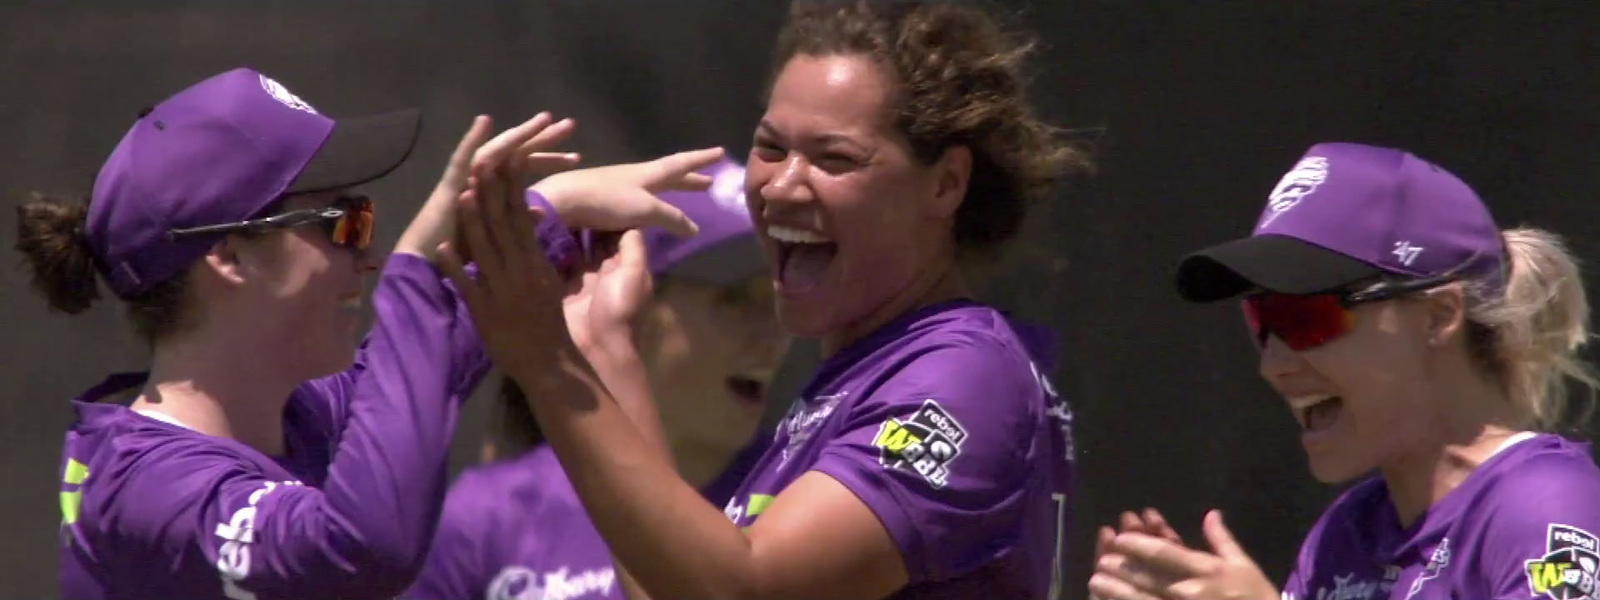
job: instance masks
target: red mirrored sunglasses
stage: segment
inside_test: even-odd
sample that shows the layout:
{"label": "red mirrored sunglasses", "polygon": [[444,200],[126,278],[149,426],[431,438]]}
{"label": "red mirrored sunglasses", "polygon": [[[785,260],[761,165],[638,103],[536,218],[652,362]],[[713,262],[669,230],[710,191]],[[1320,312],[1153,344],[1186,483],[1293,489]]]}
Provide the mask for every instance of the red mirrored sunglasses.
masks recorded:
{"label": "red mirrored sunglasses", "polygon": [[255,233],[275,229],[283,229],[312,224],[320,225],[334,244],[362,251],[370,246],[375,228],[375,215],[372,202],[367,196],[345,195],[337,198],[332,205],[323,208],[295,210],[256,219],[189,228],[173,229],[168,232],[169,239],[178,240],[199,235],[225,233]]}
{"label": "red mirrored sunglasses", "polygon": [[1247,297],[1242,304],[1246,321],[1255,340],[1261,347],[1265,347],[1269,336],[1276,336],[1294,351],[1310,350],[1331,342],[1350,332],[1356,325],[1356,315],[1350,310],[1359,304],[1388,300],[1438,287],[1455,280],[1451,275],[1398,282],[1385,282],[1371,288],[1352,292],[1338,292],[1298,295],[1267,292]]}

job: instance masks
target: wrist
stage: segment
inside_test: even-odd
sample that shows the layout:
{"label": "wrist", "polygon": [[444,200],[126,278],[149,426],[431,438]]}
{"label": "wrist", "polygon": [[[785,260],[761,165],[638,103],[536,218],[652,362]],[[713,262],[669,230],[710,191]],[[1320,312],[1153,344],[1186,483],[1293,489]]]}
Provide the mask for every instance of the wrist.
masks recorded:
{"label": "wrist", "polygon": [[569,212],[571,201],[560,182],[560,173],[547,178],[527,188],[529,205],[539,207],[556,216],[564,216]]}
{"label": "wrist", "polygon": [[573,345],[586,360],[597,367],[614,365],[639,360],[638,352],[633,340],[631,330],[626,327],[616,327],[597,330],[580,342]]}
{"label": "wrist", "polygon": [[569,340],[564,340],[547,353],[511,364],[502,365],[503,370],[525,390],[530,398],[559,398],[565,396],[565,390],[569,390],[574,383],[594,377],[592,369],[583,353]]}

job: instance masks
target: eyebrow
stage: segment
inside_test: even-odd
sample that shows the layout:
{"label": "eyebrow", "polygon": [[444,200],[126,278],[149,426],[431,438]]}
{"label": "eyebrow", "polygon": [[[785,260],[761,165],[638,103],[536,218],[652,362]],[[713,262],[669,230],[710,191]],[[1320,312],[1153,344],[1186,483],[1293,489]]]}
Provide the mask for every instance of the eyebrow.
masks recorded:
{"label": "eyebrow", "polygon": [[[835,132],[825,132],[808,136],[808,140],[822,145],[833,143],[840,143],[851,146],[861,151],[868,151],[869,149],[866,145],[843,133]],[[758,125],[757,129],[764,134],[781,139],[787,138],[779,130],[764,119]]]}

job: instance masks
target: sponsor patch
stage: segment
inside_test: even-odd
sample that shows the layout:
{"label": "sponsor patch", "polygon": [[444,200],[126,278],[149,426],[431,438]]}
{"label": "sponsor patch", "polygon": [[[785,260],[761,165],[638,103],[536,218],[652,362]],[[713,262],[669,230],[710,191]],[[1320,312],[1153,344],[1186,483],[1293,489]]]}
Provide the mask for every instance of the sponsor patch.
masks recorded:
{"label": "sponsor patch", "polygon": [[915,413],[904,419],[891,418],[883,422],[872,444],[880,450],[880,462],[884,467],[905,470],[918,474],[937,489],[948,484],[949,466],[959,455],[967,434],[962,425],[934,400],[928,398]]}
{"label": "sponsor patch", "polygon": [[502,569],[490,583],[484,596],[489,600],[575,600],[580,598],[609,596],[617,584],[613,567],[607,567],[592,570],[574,571],[565,566],[553,571],[547,571],[541,576],[530,569],[520,566],[509,566]]}
{"label": "sponsor patch", "polygon": [[1548,527],[1546,550],[1541,558],[1524,561],[1530,589],[1535,597],[1543,596],[1555,600],[1586,600],[1595,598],[1597,570],[1600,570],[1600,540],[1585,530],[1568,525],[1551,523]]}

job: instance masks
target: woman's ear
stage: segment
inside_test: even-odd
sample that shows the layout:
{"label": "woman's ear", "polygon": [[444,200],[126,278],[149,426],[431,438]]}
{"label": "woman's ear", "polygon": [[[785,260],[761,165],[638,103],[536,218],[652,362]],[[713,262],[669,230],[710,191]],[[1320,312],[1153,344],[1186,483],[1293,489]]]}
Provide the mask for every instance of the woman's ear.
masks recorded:
{"label": "woman's ear", "polygon": [[230,285],[243,285],[248,278],[240,240],[234,236],[227,236],[213,246],[203,259],[205,265],[220,280]]}
{"label": "woman's ear", "polygon": [[940,158],[933,166],[936,182],[934,202],[930,205],[938,218],[952,218],[960,206],[966,196],[972,171],[972,151],[966,146],[956,145],[946,149]]}
{"label": "woman's ear", "polygon": [[1464,334],[1466,323],[1464,291],[1460,285],[1452,285],[1431,291],[1425,297],[1427,320],[1428,345],[1432,347],[1442,347],[1457,336]]}

